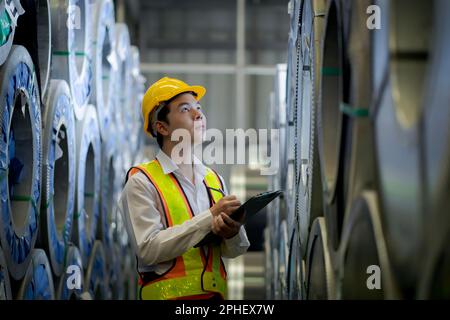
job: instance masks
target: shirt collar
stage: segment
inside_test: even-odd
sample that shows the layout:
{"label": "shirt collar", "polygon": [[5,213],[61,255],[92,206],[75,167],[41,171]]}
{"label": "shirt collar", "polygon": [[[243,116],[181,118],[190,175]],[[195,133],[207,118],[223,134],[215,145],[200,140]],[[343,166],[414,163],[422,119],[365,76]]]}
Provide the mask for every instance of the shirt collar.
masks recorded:
{"label": "shirt collar", "polygon": [[[179,170],[179,168],[177,164],[161,149],[160,148],[156,156],[156,157],[160,164],[163,170],[164,174],[169,174],[175,171]],[[200,160],[194,155],[193,154],[194,166],[194,173],[198,173],[202,178],[204,178],[206,174],[206,168]]]}

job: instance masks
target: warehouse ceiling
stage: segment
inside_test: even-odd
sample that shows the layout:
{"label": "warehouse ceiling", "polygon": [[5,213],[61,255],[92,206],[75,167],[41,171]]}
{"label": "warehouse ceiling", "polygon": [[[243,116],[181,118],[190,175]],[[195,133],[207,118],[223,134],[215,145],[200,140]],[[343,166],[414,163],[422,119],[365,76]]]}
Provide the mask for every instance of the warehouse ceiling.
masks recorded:
{"label": "warehouse ceiling", "polygon": [[[236,0],[230,0],[131,0],[123,1],[125,9],[125,19],[131,29],[132,42],[140,47],[144,58],[146,50],[156,49],[209,50],[236,50]],[[246,48],[251,51],[266,50],[285,51],[289,29],[288,25],[289,17],[287,13],[288,0],[246,0]],[[119,8],[121,1],[116,1]]]}

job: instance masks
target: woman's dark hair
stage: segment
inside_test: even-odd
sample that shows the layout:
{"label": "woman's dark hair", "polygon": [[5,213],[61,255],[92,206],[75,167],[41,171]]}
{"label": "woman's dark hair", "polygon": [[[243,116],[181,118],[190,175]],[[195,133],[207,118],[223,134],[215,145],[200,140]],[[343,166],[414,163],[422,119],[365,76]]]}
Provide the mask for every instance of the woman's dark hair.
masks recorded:
{"label": "woman's dark hair", "polygon": [[[169,123],[168,117],[167,116],[169,113],[170,109],[168,105],[179,96],[186,93],[190,93],[191,94],[195,97],[197,97],[197,93],[190,91],[186,92],[183,92],[162,103],[164,105],[160,111],[159,112],[157,117],[157,121],[163,121],[167,123]],[[163,144],[163,137],[158,131],[156,136],[157,142],[160,148],[162,148]],[[149,114],[149,119],[148,124],[149,122],[149,126],[147,129],[150,133],[151,131],[151,117],[152,113]]]}

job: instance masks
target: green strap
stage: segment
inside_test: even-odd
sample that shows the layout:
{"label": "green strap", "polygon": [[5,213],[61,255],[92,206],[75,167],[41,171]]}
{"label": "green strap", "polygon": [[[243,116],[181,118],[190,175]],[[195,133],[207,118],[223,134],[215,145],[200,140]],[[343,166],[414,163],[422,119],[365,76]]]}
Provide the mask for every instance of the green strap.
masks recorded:
{"label": "green strap", "polygon": [[341,103],[340,106],[340,111],[350,117],[355,118],[364,118],[369,117],[369,110],[366,108],[353,107],[347,104],[343,103]]}
{"label": "green strap", "polygon": [[340,76],[341,74],[341,70],[339,68],[329,67],[323,67],[322,70],[322,75],[327,76]]}
{"label": "green strap", "polygon": [[32,198],[28,196],[18,195],[14,195],[10,197],[11,202],[12,201],[21,202],[30,202],[34,210],[39,214],[39,210],[38,210],[35,202]]}
{"label": "green strap", "polygon": [[4,9],[0,14],[0,46],[4,45],[8,40],[11,33],[11,19],[7,13]]}
{"label": "green strap", "polygon": [[[69,56],[71,52],[72,51],[53,51],[53,53],[52,54],[56,56]],[[83,51],[75,51],[75,56],[87,56],[85,52]]]}

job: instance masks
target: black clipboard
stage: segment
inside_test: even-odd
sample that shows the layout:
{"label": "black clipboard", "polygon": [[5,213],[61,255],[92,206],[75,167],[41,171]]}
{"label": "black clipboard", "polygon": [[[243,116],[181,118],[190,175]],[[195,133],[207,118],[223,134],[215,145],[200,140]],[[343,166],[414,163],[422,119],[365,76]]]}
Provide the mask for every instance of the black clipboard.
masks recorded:
{"label": "black clipboard", "polygon": [[[246,224],[249,218],[256,214],[268,204],[284,192],[280,190],[276,191],[269,191],[261,193],[249,199],[236,210],[229,216],[234,220],[239,221],[245,213],[244,219],[242,224]],[[198,243],[194,246],[195,248],[213,243],[220,243],[222,238],[211,231]]]}

